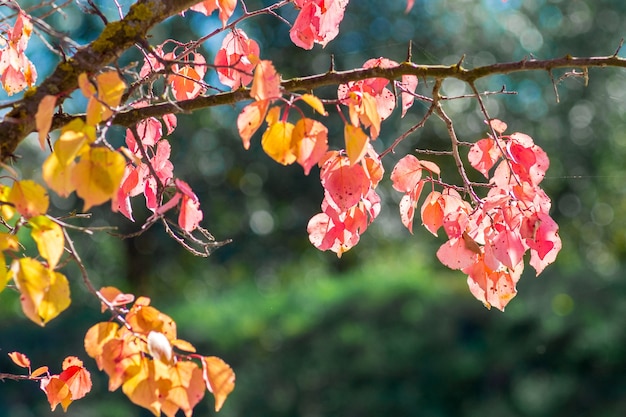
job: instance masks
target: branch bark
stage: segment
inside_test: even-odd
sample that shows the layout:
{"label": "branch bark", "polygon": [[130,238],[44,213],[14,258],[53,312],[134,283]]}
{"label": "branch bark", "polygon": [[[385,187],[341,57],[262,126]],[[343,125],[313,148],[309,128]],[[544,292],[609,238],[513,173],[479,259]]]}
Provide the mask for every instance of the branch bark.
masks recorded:
{"label": "branch bark", "polygon": [[[472,84],[477,80],[498,74],[508,74],[517,72],[542,70],[548,72],[555,69],[563,68],[626,67],[626,59],[615,56],[578,58],[567,55],[561,58],[542,60],[524,60],[506,63],[501,63],[469,69],[456,65],[445,66],[439,65],[421,65],[405,62],[390,68],[380,68],[356,69],[345,71],[332,71],[322,74],[284,80],[282,86],[285,92],[290,93],[311,91],[317,88],[330,85],[337,85],[372,78],[385,78],[391,80],[398,79],[405,75],[415,75],[421,78],[443,79],[448,78],[454,78]],[[231,105],[244,100],[251,100],[249,89],[242,88],[235,91],[206,96],[202,96],[189,100],[173,103],[167,102],[121,112],[115,116],[113,123],[119,125],[128,127],[148,117],[159,117],[169,113],[188,113],[199,109],[223,105]],[[59,116],[59,121],[55,120],[54,126],[59,127],[68,121],[67,117]]]}
{"label": "branch bark", "polygon": [[35,116],[40,101],[47,95],[57,95],[61,101],[78,87],[78,75],[84,72],[93,73],[111,62],[132,46],[136,42],[143,38],[153,26],[169,17],[188,8],[198,2],[193,0],[139,0],[122,20],[107,24],[99,37],[87,46],[81,49],[71,58],[57,65],[52,74],[37,87],[26,92],[23,99],[15,103],[12,109],[4,118],[0,125],[0,160],[4,161],[12,155],[19,144],[27,135],[35,130]]}
{"label": "branch bark", "polygon": [[[94,73],[117,58],[125,51],[144,38],[150,28],[169,17],[189,8],[198,0],[139,0],[122,20],[109,23],[97,39],[77,52],[73,57],[59,64],[50,76],[37,87],[27,92],[22,100],[16,102],[0,124],[0,160],[4,161],[13,155],[20,142],[29,134],[35,131],[35,116],[40,100],[47,95],[56,95],[60,102],[78,87],[78,76],[83,72]],[[574,57],[569,55],[559,58],[543,60],[527,59],[515,62],[501,63],[469,69],[462,67],[461,63],[453,65],[422,65],[406,62],[390,68],[353,69],[346,71],[331,71],[321,74],[284,80],[281,85],[286,93],[307,92],[323,86],[344,84],[348,82],[374,78],[398,79],[404,75],[414,75],[420,78],[442,79],[453,78],[472,84],[477,80],[494,75],[539,70],[548,72],[560,68],[570,68],[618,67],[626,68],[626,59],[614,55],[604,57]],[[159,103],[138,109],[130,109],[116,114],[112,123],[128,127],[148,117],[159,117],[169,113],[191,112],[203,108],[231,104],[250,99],[249,89],[243,88],[235,91],[215,94],[184,101]],[[61,127],[75,115],[57,114],[53,121],[52,130]]]}

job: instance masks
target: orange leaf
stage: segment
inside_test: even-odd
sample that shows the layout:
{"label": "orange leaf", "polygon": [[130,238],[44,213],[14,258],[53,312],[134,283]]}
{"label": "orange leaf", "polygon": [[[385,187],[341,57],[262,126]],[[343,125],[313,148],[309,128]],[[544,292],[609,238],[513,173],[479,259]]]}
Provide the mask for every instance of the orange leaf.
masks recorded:
{"label": "orange leaf", "polygon": [[172,341],[171,340],[172,347],[173,346],[183,351],[195,353],[196,352],[196,348],[189,342],[181,339],[176,339]]}
{"label": "orange leaf", "polygon": [[262,146],[267,155],[279,163],[286,165],[292,164],[296,159],[296,157],[292,151],[292,135],[294,127],[292,123],[280,121],[273,124],[267,129],[262,138]]}
{"label": "orange leaf", "polygon": [[8,355],[15,364],[21,367],[26,368],[30,368],[30,361],[28,357],[26,355],[16,351],[8,353]]}
{"label": "orange leaf", "polygon": [[46,383],[42,383],[42,387],[46,394],[52,410],[53,412],[60,403],[64,411],[67,411],[68,406],[72,403],[71,393],[67,384],[62,380],[55,376],[46,381]]}
{"label": "orange leaf", "polygon": [[174,413],[168,413],[165,409],[168,402],[175,406],[170,408],[182,409],[186,416],[191,416],[192,409],[203,399],[206,387],[203,378],[203,372],[194,362],[188,361],[178,361],[173,367],[169,368],[169,381],[171,381],[171,387],[168,391],[164,408],[165,413],[173,417]]}
{"label": "orange leaf", "polygon": [[280,76],[276,71],[271,61],[267,60],[260,60],[256,67],[250,93],[253,98],[258,101],[263,100],[275,99],[281,97],[281,81]]}
{"label": "orange leaf", "polygon": [[85,211],[95,205],[102,204],[116,195],[124,174],[125,164],[125,159],[120,153],[104,148],[99,147],[97,148],[91,148],[89,152],[83,153],[80,160],[74,169],[73,184],[76,188],[76,192],[84,201],[84,209]]}
{"label": "orange leaf", "polygon": [[62,274],[51,270],[47,268],[37,260],[30,258],[21,258],[18,260],[14,260],[11,266],[11,275],[21,295],[20,299],[25,315],[34,322],[42,326],[57,316],[70,305],[69,285],[66,277]]}
{"label": "orange leaf", "polygon": [[366,153],[369,142],[369,137],[364,133],[360,127],[356,127],[347,123],[344,128],[344,135],[346,150],[351,165],[353,165],[360,161]]}
{"label": "orange leaf", "polygon": [[16,210],[23,216],[27,218],[47,213],[49,204],[49,199],[46,190],[40,185],[34,181],[30,180],[22,180],[14,183],[8,196],[8,201],[14,204]]}
{"label": "orange leaf", "polygon": [[117,330],[119,329],[119,325],[114,322],[101,322],[91,327],[87,332],[84,339],[84,344],[85,350],[89,356],[95,359],[100,370],[104,369],[100,357],[103,353],[103,346],[111,339],[115,338]]}
{"label": "orange leaf", "polygon": [[56,106],[57,97],[52,95],[46,95],[39,103],[37,112],[35,116],[36,128],[38,132],[39,142],[42,149],[45,149],[46,139],[51,127],[54,110]]}
{"label": "orange leaf", "polygon": [[215,408],[216,412],[220,410],[229,394],[231,393],[235,385],[235,374],[229,365],[219,358],[214,356],[201,358],[203,374],[202,375],[208,390],[213,393],[215,400]]}
{"label": "orange leaf", "polygon": [[256,132],[263,122],[268,110],[269,100],[261,100],[249,104],[245,107],[243,109],[239,115],[237,121],[237,125],[240,136],[242,138],[244,149],[249,149],[250,145],[250,140],[255,132]]}
{"label": "orange leaf", "polygon": [[65,363],[69,358],[78,359],[74,357],[68,357],[64,362],[63,372],[59,375],[59,379],[65,381],[70,391],[72,400],[77,400],[82,398],[92,389],[92,383],[89,371],[88,371],[82,366],[82,362],[78,361],[81,365],[73,365],[66,367]]}
{"label": "orange leaf", "polygon": [[48,261],[49,269],[54,269],[58,263],[64,251],[64,237],[63,232],[60,226],[45,216],[37,216],[30,219],[28,223],[32,227],[31,234],[32,238],[36,242],[38,250],[41,256]]}
{"label": "orange leaf", "polygon": [[[142,351],[136,339],[133,337],[129,339],[122,339],[112,338],[102,345],[102,353],[100,357],[102,368],[109,377],[109,390],[114,391],[121,385],[138,373],[141,372],[142,360]],[[143,358],[144,361],[148,358]]]}
{"label": "orange leaf", "polygon": [[312,119],[304,118],[298,121],[295,126],[292,135],[292,150],[296,156],[298,163],[303,167],[305,175],[309,174],[311,168],[317,164],[326,153],[328,149],[328,129],[321,123]]}
{"label": "orange leaf", "polygon": [[30,374],[30,378],[33,379],[38,377],[46,373],[48,373],[48,367],[46,366],[41,366],[35,370]]}

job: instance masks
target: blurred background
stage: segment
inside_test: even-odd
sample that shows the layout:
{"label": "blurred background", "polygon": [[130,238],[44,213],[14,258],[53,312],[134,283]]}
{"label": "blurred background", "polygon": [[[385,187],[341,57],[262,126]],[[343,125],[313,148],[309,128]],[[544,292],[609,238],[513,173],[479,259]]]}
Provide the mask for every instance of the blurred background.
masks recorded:
{"label": "blurred background", "polygon": [[[156,226],[135,239],[119,240],[104,233],[74,236],[96,286],[110,285],[152,298],[154,305],[177,320],[180,337],[192,341],[201,353],[222,357],[237,373],[236,387],[220,412],[221,416],[481,416],[626,416],[626,71],[614,69],[590,69],[588,85],[579,77],[566,77],[557,84],[558,103],[550,73],[521,73],[482,80],[478,87],[483,91],[515,90],[517,95],[492,95],[485,99],[491,115],[507,122],[510,130],[530,134],[552,159],[544,187],[553,201],[552,214],[559,224],[564,247],[557,260],[538,279],[528,267],[518,286],[518,295],[503,312],[485,309],[468,291],[464,275],[441,266],[434,255],[441,241],[416,225],[413,236],[400,223],[397,204],[401,196],[386,181],[379,186],[384,211],[355,247],[340,259],[311,247],[305,230],[308,219],[320,210],[322,191],[316,169],[306,178],[299,166],[281,167],[263,155],[257,134],[249,151],[244,151],[234,126],[240,106],[208,109],[178,117],[178,128],[170,138],[176,175],[191,184],[202,204],[205,225],[218,240],[234,239],[207,259],[192,257]],[[464,55],[466,68],[526,58],[613,55],[626,35],[626,3],[622,0],[417,0],[410,14],[404,14],[405,1],[354,0],[348,5],[339,36],[325,48],[306,53],[290,43],[287,24],[266,16],[244,22],[241,27],[260,44],[262,58],[271,59],[284,78],[325,72],[333,55],[338,70],[360,67],[368,58],[406,59],[409,40],[413,42],[413,62],[428,64],[453,64]],[[16,349],[28,355],[35,366],[47,365],[56,373],[65,355],[76,355],[85,361],[94,381],[93,393],[70,406],[67,416],[96,417],[145,416],[150,414],[132,404],[121,392],[107,393],[107,379],[84,352],[81,339],[92,324],[109,319],[82,286],[77,269],[67,266],[74,301],[68,310],[42,330],[23,317],[15,292],[0,292],[0,372],[19,372],[5,354]],[[0,385],[0,417],[62,415],[60,407],[53,414],[36,383],[6,381]],[[84,13],[89,3],[78,0],[45,20],[84,45],[103,29],[98,17]],[[220,24],[217,18],[189,12],[186,18],[174,17],[152,32],[152,45],[172,37],[183,42],[207,34]],[[434,118],[425,127],[408,138],[384,161],[389,175],[395,159],[416,148],[447,149],[449,143],[444,124]],[[461,140],[474,141],[486,136],[482,117],[473,99],[457,99],[446,104]],[[384,149],[422,117],[427,107],[418,101],[403,120],[397,114],[384,122],[377,149]],[[15,166],[26,177],[39,175],[43,156],[34,137],[20,146],[21,161]],[[44,80],[57,60],[35,35],[27,52]],[[124,233],[141,227],[101,207],[84,226],[116,226]],[[446,80],[443,92],[453,97],[471,93],[467,85]],[[53,212],[61,215],[76,207],[77,201],[58,199],[52,192]],[[341,123],[329,117],[331,145],[341,147]],[[223,36],[205,43],[203,53],[211,63]],[[207,395],[193,415],[213,415],[213,399]],[[114,1],[96,1],[106,17],[117,19]],[[451,161],[437,159],[444,169],[444,179],[454,180]],[[66,110],[85,105],[78,96],[66,102]],[[280,13],[292,22],[297,12],[289,5]],[[124,140],[122,129],[108,132],[112,142]],[[138,220],[147,217],[138,196],[135,207]],[[141,60],[138,55],[122,56],[122,66]],[[428,95],[430,83],[421,79],[418,92]],[[250,11],[270,2],[247,0]],[[333,88],[316,92],[331,99]],[[18,2],[25,8],[38,2]],[[553,72],[556,81],[566,72]]]}

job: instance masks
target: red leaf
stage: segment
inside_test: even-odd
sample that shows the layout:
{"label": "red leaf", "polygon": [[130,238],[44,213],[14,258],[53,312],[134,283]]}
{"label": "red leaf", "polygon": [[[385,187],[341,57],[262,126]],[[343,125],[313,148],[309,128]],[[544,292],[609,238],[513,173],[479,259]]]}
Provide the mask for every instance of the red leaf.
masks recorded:
{"label": "red leaf", "polygon": [[245,32],[240,29],[233,29],[225,38],[222,43],[221,47],[216,56],[214,64],[217,67],[218,77],[221,83],[235,89],[248,84],[252,81],[253,77],[252,73],[260,54],[260,50],[256,41],[249,39]]}
{"label": "red leaf", "polygon": [[491,139],[482,139],[473,144],[468,155],[468,160],[473,167],[480,172],[487,178],[489,178],[489,171],[495,164],[501,155],[500,151],[495,140]]}
{"label": "red leaf", "polygon": [[340,156],[336,157],[326,161],[320,173],[322,184],[331,199],[342,212],[356,205],[369,190],[371,184],[367,174],[361,164],[350,165],[348,158]]}
{"label": "red leaf", "polygon": [[296,45],[304,49],[312,49],[314,42],[324,46],[338,35],[338,27],[343,18],[345,8],[349,0],[297,0],[296,4],[301,10],[290,31],[290,38]]}

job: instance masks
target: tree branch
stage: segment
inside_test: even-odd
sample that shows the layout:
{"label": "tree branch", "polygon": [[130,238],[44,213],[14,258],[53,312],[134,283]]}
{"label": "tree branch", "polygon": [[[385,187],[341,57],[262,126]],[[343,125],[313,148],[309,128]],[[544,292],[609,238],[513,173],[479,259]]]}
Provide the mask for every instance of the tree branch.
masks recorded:
{"label": "tree branch", "polygon": [[178,13],[198,2],[194,0],[139,0],[122,20],[109,23],[97,39],[87,46],[81,49],[71,58],[59,64],[48,78],[42,82],[40,86],[27,91],[21,101],[15,103],[12,110],[6,115],[0,125],[0,160],[4,161],[12,155],[19,144],[27,135],[35,130],[35,116],[40,101],[47,95],[53,95],[58,96],[60,101],[77,88],[79,74],[84,72],[93,73],[97,71],[114,60],[141,38],[145,36],[150,28],[169,17]]}
{"label": "tree branch", "polygon": [[[621,67],[626,69],[626,59],[615,56],[578,58],[567,55],[561,58],[542,60],[524,60],[506,63],[501,63],[470,69],[463,68],[457,64],[448,66],[436,65],[419,65],[407,62],[402,63],[395,67],[385,68],[378,67],[363,69],[356,69],[345,71],[331,71],[321,74],[284,80],[282,86],[285,92],[290,93],[310,91],[323,86],[336,85],[373,78],[385,78],[391,80],[400,78],[404,75],[415,75],[421,78],[432,78],[436,79],[455,78],[473,85],[476,80],[499,74],[508,74],[517,72],[542,70],[546,71],[561,68]],[[113,123],[128,127],[148,117],[159,117],[169,113],[180,113],[191,112],[199,109],[223,105],[231,105],[244,100],[251,100],[249,89],[243,88],[231,92],[221,93],[209,96],[200,96],[194,99],[171,103],[162,103],[121,112],[116,115]],[[58,128],[62,125],[54,123]]]}

